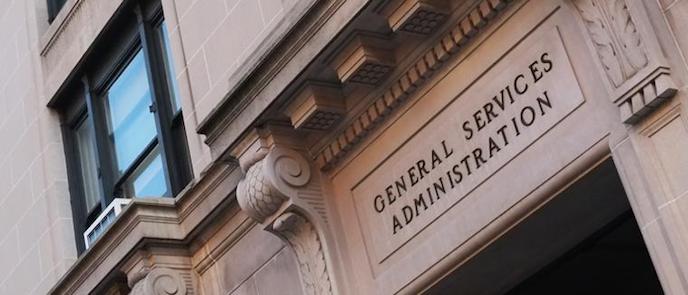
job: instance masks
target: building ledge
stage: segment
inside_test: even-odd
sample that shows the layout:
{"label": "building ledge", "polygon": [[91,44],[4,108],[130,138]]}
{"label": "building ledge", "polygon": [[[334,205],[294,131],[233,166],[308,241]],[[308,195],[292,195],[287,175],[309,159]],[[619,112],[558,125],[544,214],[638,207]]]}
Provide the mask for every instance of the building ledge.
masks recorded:
{"label": "building ledge", "polygon": [[299,75],[300,71],[308,66],[339,32],[344,29],[343,25],[356,17],[357,13],[364,9],[367,1],[353,1],[331,0],[329,1],[317,1],[307,6],[302,6],[299,11],[300,21],[281,37],[275,40],[273,46],[268,46],[264,56],[270,56],[270,58],[260,58],[258,62],[246,65],[250,67],[231,78],[230,84],[234,85],[220,102],[198,126],[197,131],[207,136],[206,143],[210,145],[215,159],[230,147],[241,135],[240,131],[247,130],[259,117]]}
{"label": "building ledge", "polygon": [[200,181],[193,183],[176,198],[136,199],[128,206],[124,210],[88,251],[84,253],[60,279],[48,294],[88,294],[119,269],[133,251],[150,243],[176,245],[188,245],[193,238],[201,233],[200,226],[216,209],[236,205],[233,192],[240,177],[240,169],[232,164],[223,163],[212,166]]}

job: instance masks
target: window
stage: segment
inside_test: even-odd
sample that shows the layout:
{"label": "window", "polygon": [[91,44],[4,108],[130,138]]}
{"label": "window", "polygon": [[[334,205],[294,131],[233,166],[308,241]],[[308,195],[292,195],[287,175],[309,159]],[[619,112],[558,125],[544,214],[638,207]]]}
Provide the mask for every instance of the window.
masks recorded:
{"label": "window", "polygon": [[49,22],[52,22],[66,2],[66,0],[47,0]]}
{"label": "window", "polygon": [[[68,161],[68,167],[76,236],[81,237],[84,232],[115,198],[145,198],[172,197],[186,186],[192,176],[188,153],[183,120],[172,60],[169,38],[159,3],[152,1],[134,1],[124,9],[101,39],[97,40],[80,73],[81,80],[71,82],[59,99]],[[84,250],[84,243],[80,240],[77,244],[80,253]]]}

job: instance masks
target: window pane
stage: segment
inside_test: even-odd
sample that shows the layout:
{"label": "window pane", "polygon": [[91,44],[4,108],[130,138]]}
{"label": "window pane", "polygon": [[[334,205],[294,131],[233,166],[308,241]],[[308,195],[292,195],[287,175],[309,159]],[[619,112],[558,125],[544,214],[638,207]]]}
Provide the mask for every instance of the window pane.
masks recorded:
{"label": "window pane", "polygon": [[48,4],[49,22],[52,22],[66,2],[66,0],[48,0]]}
{"label": "window pane", "polygon": [[96,159],[95,144],[92,135],[92,125],[90,120],[86,118],[75,128],[76,142],[79,155],[79,160],[83,191],[85,204],[86,214],[91,213],[89,212],[100,203],[100,191],[98,181]]}
{"label": "window pane", "polygon": [[157,131],[154,116],[149,110],[152,100],[143,52],[140,50],[111,86],[107,94],[107,98],[110,135],[115,152],[117,167],[121,173],[129,167],[132,163],[145,149],[157,135]]}
{"label": "window pane", "polygon": [[167,76],[168,85],[169,89],[171,106],[173,111],[173,114],[177,112],[181,109],[181,104],[180,99],[178,93],[178,87],[175,72],[174,66],[174,62],[171,49],[170,44],[169,34],[165,22],[163,21],[160,26],[159,29],[165,57],[165,68]]}
{"label": "window pane", "polygon": [[158,148],[156,147],[146,158],[131,176],[128,182],[128,189],[131,197],[139,197],[139,198],[168,196],[168,186],[166,180],[166,175],[163,164],[163,160]]}

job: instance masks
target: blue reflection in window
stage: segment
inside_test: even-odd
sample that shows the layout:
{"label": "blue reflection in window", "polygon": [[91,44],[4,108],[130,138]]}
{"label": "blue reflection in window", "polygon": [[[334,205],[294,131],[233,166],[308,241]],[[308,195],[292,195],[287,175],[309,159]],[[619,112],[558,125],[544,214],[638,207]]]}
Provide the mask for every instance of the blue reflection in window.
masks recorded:
{"label": "blue reflection in window", "polygon": [[149,110],[152,100],[143,52],[139,51],[108,90],[107,97],[110,137],[114,147],[117,166],[120,173],[127,169],[132,163],[145,149],[157,135],[154,116]]}
{"label": "blue reflection in window", "polygon": [[139,168],[140,171],[133,175],[133,183],[134,197],[156,197],[168,195],[166,176],[161,156],[157,148]]}
{"label": "blue reflection in window", "polygon": [[173,112],[176,113],[181,110],[181,103],[180,98],[178,94],[178,86],[176,77],[175,72],[172,51],[170,46],[170,42],[169,33],[167,29],[166,23],[163,21],[160,25],[159,29],[162,37],[163,48],[165,57],[165,63],[164,63],[167,74],[169,91],[170,95],[170,100]]}

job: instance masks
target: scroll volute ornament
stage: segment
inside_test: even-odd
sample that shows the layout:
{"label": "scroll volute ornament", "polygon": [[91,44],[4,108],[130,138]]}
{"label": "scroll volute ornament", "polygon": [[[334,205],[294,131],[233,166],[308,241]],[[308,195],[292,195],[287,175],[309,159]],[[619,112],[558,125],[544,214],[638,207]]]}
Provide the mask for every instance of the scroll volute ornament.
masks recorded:
{"label": "scroll volute ornament", "polygon": [[140,273],[139,277],[132,281],[133,285],[130,294],[133,295],[185,295],[190,294],[185,283],[185,281],[177,271],[166,268],[154,268],[152,270]]}
{"label": "scroll volute ornament", "polygon": [[305,294],[334,294],[333,285],[330,276],[326,251],[328,245],[325,236],[327,229],[327,217],[324,200],[317,175],[313,173],[311,163],[301,154],[296,141],[298,137],[291,130],[281,134],[284,130],[279,128],[272,128],[272,130],[258,129],[246,137],[232,153],[238,158],[245,175],[238,185],[236,196],[240,207],[252,218],[264,225],[266,230],[281,238],[289,247],[293,249],[299,264],[299,270]]}
{"label": "scroll volute ornament", "polygon": [[298,189],[307,185],[311,179],[311,170],[306,159],[294,150],[274,147],[263,158],[258,160],[245,169],[245,178],[239,184],[237,190],[237,199],[241,208],[251,217],[262,223],[269,217],[277,212],[284,202],[297,194]]}
{"label": "scroll volute ornament", "polygon": [[578,11],[588,33],[596,55],[603,70],[608,79],[613,101],[620,108],[621,118],[626,124],[633,124],[639,121],[660,104],[675,94],[677,89],[670,75],[670,68],[657,39],[653,28],[645,11],[643,4],[638,1],[614,0],[573,0],[574,5]]}

